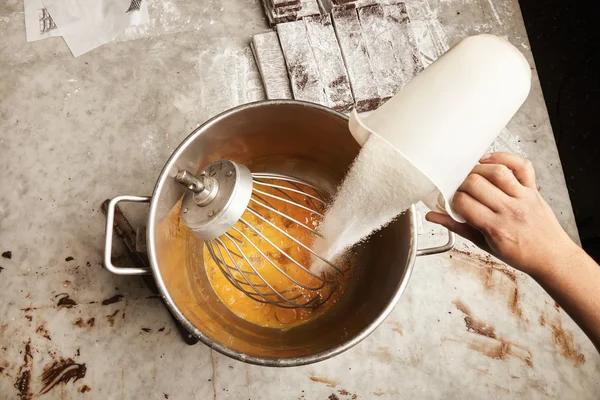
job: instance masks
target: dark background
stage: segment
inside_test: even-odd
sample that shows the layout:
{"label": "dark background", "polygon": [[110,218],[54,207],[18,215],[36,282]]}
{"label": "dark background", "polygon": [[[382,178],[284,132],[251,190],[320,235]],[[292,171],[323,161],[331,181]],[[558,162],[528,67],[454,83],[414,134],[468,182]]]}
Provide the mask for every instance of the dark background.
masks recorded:
{"label": "dark background", "polygon": [[596,261],[600,262],[600,77],[600,7],[597,2],[574,0],[519,0],[527,31],[558,148],[583,247]]}

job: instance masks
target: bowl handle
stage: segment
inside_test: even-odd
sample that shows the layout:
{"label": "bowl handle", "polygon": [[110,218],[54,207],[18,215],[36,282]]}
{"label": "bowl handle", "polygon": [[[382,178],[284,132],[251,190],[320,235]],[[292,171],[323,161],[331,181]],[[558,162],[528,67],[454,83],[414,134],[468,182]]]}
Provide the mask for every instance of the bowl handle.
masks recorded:
{"label": "bowl handle", "polygon": [[114,274],[119,275],[143,275],[152,273],[150,268],[124,267],[118,267],[112,264],[112,245],[115,210],[116,207],[119,202],[126,202],[149,203],[152,197],[144,196],[140,196],[124,195],[113,198],[108,204],[106,212],[106,228],[105,239],[104,260],[104,264],[107,269]]}
{"label": "bowl handle", "polygon": [[446,229],[448,233],[448,240],[446,244],[440,246],[432,247],[421,249],[417,249],[416,256],[421,256],[432,255],[446,252],[454,248],[456,241],[456,234],[450,230]]}

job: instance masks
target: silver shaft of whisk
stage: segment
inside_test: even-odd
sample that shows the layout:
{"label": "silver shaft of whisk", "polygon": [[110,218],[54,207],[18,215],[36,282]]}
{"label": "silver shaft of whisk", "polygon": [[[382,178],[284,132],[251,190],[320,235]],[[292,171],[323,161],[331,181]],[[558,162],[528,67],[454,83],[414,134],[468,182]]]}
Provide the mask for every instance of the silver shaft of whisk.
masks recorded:
{"label": "silver shaft of whisk", "polygon": [[203,171],[198,177],[185,170],[182,170],[177,173],[175,180],[179,183],[185,186],[195,194],[192,195],[197,206],[205,206],[211,203],[217,195],[219,189],[219,185],[216,179],[206,176]]}

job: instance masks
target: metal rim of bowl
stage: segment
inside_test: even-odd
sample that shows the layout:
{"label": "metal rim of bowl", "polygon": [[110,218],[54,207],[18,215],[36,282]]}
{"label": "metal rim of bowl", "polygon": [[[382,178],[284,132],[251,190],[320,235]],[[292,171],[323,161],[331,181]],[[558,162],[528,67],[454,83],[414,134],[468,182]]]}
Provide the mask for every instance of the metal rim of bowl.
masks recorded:
{"label": "metal rim of bowl", "polygon": [[[281,359],[273,357],[262,357],[250,356],[234,350],[216,342],[192,324],[178,308],[171,297],[159,270],[154,239],[156,226],[155,219],[159,195],[168,176],[169,171],[182,152],[202,134],[212,126],[231,115],[243,110],[273,105],[286,105],[306,107],[326,112],[336,116],[347,122],[347,116],[323,106],[311,103],[294,100],[267,100],[242,105],[228,110],[208,120],[193,131],[177,148],[172,154],[161,171],[153,192],[148,218],[147,231],[148,254],[154,278],[159,289],[170,311],[188,331],[210,348],[222,354],[237,360],[255,365],[275,367],[287,367],[307,365],[325,360],[340,354],[356,345],[372,333],[389,315],[397,304],[406,288],[413,270],[417,251],[417,241],[414,234],[411,241],[407,263],[402,279],[390,302],[374,321],[357,335],[337,345],[333,348],[313,355]],[[413,205],[409,210],[410,231],[413,232],[416,225],[416,212]]]}

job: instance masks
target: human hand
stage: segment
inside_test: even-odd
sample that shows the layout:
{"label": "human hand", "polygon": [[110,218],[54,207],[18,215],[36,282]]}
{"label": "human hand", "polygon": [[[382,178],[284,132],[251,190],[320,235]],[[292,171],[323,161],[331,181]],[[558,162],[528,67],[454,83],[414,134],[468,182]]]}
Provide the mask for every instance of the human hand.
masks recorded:
{"label": "human hand", "polygon": [[530,161],[509,153],[492,153],[484,156],[458,189],[452,201],[453,209],[465,219],[466,223],[458,223],[448,215],[429,211],[426,217],[428,221],[440,224],[467,239],[486,251],[512,266],[534,276],[542,273],[576,246],[561,227],[551,209],[538,192],[535,180],[535,171]]}

